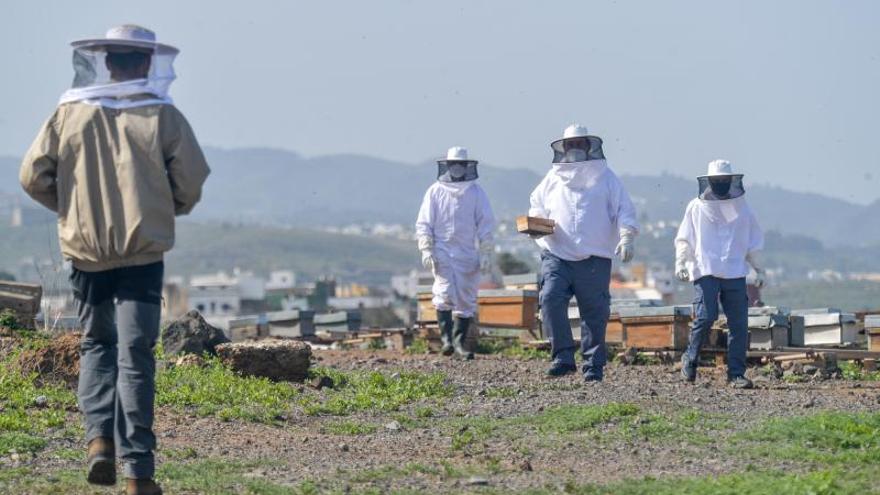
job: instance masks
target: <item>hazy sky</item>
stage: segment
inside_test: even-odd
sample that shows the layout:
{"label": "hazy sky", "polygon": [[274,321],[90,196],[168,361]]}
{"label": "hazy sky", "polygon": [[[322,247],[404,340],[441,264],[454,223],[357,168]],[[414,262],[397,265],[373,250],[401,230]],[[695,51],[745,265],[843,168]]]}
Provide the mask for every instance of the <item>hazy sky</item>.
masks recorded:
{"label": "hazy sky", "polygon": [[880,1],[628,1],[604,2],[438,1],[208,2],[151,0],[147,1],[5,1],[0,18],[0,43],[4,56],[0,90],[5,99],[0,117],[0,154],[21,155],[71,79],[69,40],[102,34],[111,25],[133,21],[155,29],[160,39],[181,48],[172,94],[204,144],[225,147],[270,146],[312,155],[353,151],[412,163],[438,156],[450,145],[466,145],[476,158],[493,165],[546,169],[551,154],[548,145],[569,122],[578,121],[605,139],[608,160],[619,173],[645,174],[666,171],[687,177],[702,172],[710,158],[727,157],[754,182],[771,183],[798,190],[822,192],[864,204],[880,196]]}

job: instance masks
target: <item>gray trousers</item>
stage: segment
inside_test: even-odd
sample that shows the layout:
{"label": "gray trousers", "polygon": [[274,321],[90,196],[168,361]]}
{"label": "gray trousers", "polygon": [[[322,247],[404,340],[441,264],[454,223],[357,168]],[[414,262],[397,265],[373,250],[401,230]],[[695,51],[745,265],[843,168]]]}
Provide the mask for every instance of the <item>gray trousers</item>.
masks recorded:
{"label": "gray trousers", "polygon": [[610,259],[593,256],[581,261],[565,261],[544,250],[542,257],[540,301],[543,326],[551,344],[552,359],[557,363],[575,365],[575,347],[568,315],[569,303],[572,297],[576,298],[581,320],[581,352],[583,359],[582,372],[588,376],[602,377],[607,358],[605,339],[607,323],[610,315],[610,296],[609,289],[612,263]]}
{"label": "gray trousers", "polygon": [[159,332],[161,305],[162,267],[160,263],[143,267],[122,268],[105,272],[83,272],[75,270],[72,279],[79,317],[83,330],[78,391],[79,405],[85,416],[86,441],[99,437],[114,438],[117,454],[124,463],[124,477],[129,478],[152,478],[154,474],[154,454],[156,439],[152,430],[155,388],[155,363],[153,351]]}

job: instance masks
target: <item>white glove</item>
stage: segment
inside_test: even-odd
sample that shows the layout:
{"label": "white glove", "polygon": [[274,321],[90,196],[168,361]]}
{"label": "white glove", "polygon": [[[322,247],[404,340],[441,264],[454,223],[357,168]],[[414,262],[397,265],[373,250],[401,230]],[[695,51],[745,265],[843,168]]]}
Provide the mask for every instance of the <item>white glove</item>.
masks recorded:
{"label": "white glove", "polygon": [[686,240],[677,240],[675,243],[675,275],[677,279],[683,282],[686,282],[690,281],[690,274],[687,268],[687,262],[689,257],[690,247]]}
{"label": "white glove", "polygon": [[426,236],[417,238],[418,248],[421,253],[421,257],[422,265],[427,269],[433,272],[436,265],[436,260],[433,253],[433,239]]}
{"label": "white glove", "polygon": [[746,255],[746,260],[751,266],[755,272],[754,285],[759,289],[763,287],[765,283],[765,276],[766,272],[763,268],[759,258],[758,252],[754,251],[750,252]]}
{"label": "white glove", "polygon": [[422,250],[421,253],[422,261],[422,265],[428,270],[433,272],[436,265],[432,250]]}
{"label": "white glove", "polygon": [[620,230],[620,241],[616,247],[615,254],[622,262],[627,263],[632,260],[634,253],[634,242],[635,232],[629,229],[624,228]]}
{"label": "white glove", "polygon": [[493,266],[494,256],[494,245],[491,241],[487,241],[480,244],[480,251],[479,258],[480,270],[483,274],[490,273]]}

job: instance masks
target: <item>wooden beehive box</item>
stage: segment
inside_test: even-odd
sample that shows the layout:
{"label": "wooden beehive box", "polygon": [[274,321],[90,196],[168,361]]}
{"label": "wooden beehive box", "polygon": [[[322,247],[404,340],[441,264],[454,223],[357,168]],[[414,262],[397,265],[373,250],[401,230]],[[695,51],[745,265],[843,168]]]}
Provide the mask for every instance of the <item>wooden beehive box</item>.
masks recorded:
{"label": "wooden beehive box", "polygon": [[431,323],[437,321],[437,313],[432,301],[433,297],[431,286],[419,286],[417,290],[417,322],[421,324]]}
{"label": "wooden beehive box", "polygon": [[[606,343],[616,345],[623,344],[623,326],[618,312],[612,312],[609,317],[606,328]],[[579,311],[576,305],[571,305],[568,309],[569,322],[571,326],[573,338],[577,339],[581,338],[581,321]]]}
{"label": "wooden beehive box", "polygon": [[555,221],[548,219],[526,216],[518,216],[516,220],[517,231],[521,233],[532,235],[548,235],[554,233]]}
{"label": "wooden beehive box", "polygon": [[749,349],[760,350],[767,350],[776,349],[789,346],[789,328],[788,317],[782,313],[772,314],[748,316],[749,345]]}
{"label": "wooden beehive box", "polygon": [[35,323],[35,318],[40,311],[40,307],[42,295],[42,289],[41,285],[3,281],[0,284],[0,310],[11,310],[15,315],[19,325],[28,328],[33,328]]}
{"label": "wooden beehive box", "polygon": [[656,299],[615,299],[612,303],[609,318],[606,329],[606,343],[611,344],[620,345],[624,343],[623,334],[623,324],[620,317],[620,309],[626,307],[626,308],[643,307],[662,307],[661,301]]}
{"label": "wooden beehive box", "polygon": [[618,345],[618,344],[622,345],[624,340],[623,325],[619,313],[611,313],[606,328],[606,343]]}
{"label": "wooden beehive box", "polygon": [[531,290],[538,291],[538,279],[539,275],[536,273],[526,273],[528,274],[508,275],[502,277],[502,283],[505,289],[512,290]]}
{"label": "wooden beehive box", "polygon": [[481,290],[478,294],[478,300],[479,322],[481,326],[533,329],[536,325],[536,315],[538,300],[538,291],[526,290],[508,290]]}
{"label": "wooden beehive box", "polygon": [[624,347],[648,350],[682,350],[687,347],[688,341],[691,306],[665,306],[663,307],[621,307],[619,313],[623,328],[623,343]]}
{"label": "wooden beehive box", "polygon": [[880,315],[866,315],[864,323],[868,346],[868,350],[876,352],[880,352]]}

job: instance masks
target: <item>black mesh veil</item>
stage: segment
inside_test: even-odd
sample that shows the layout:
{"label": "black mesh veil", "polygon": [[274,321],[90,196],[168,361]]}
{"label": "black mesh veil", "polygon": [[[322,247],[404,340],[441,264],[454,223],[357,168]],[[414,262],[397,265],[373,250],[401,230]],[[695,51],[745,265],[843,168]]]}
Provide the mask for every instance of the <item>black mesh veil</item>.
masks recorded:
{"label": "black mesh veil", "polygon": [[[438,164],[438,180],[442,182],[458,182],[471,181],[478,178],[477,166],[478,162],[475,160],[460,161],[456,160],[441,160],[437,162]],[[463,175],[456,177],[450,172],[450,168],[455,168],[459,165],[463,167]]]}
{"label": "black mesh veil", "polygon": [[720,176],[704,176],[698,177],[698,198],[705,200],[722,200],[738,198],[744,194],[743,175],[722,175]]}
{"label": "black mesh veil", "polygon": [[554,152],[553,163],[569,163],[593,160],[605,159],[602,139],[596,136],[584,136],[574,138],[562,139],[552,142],[551,147]]}

